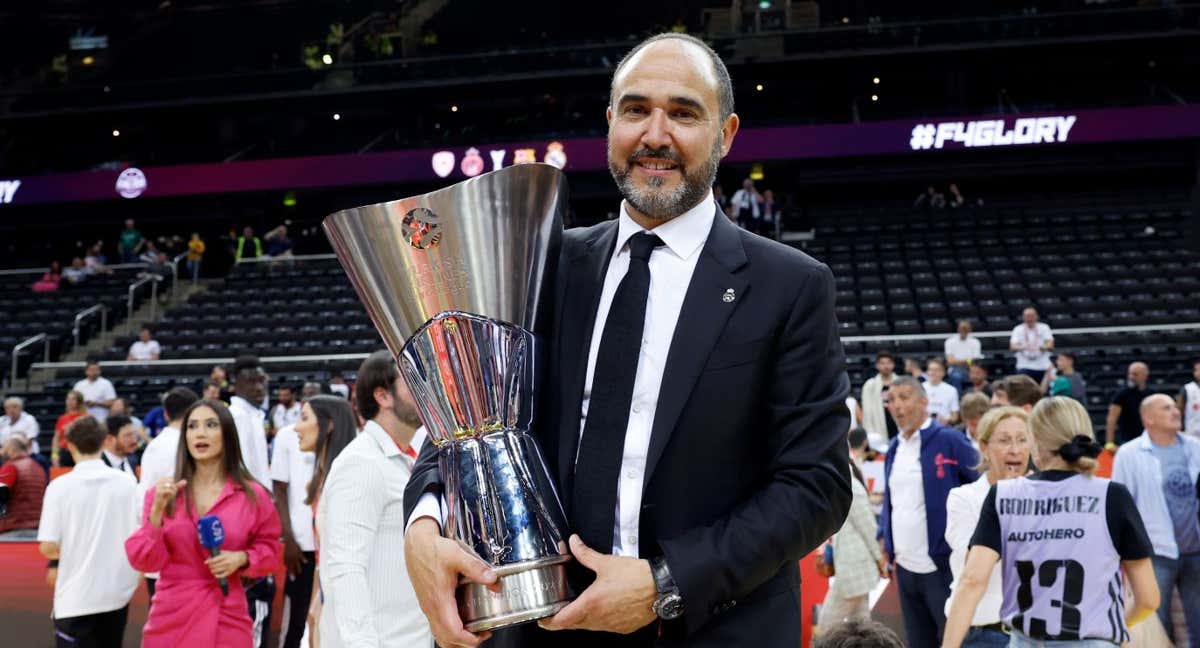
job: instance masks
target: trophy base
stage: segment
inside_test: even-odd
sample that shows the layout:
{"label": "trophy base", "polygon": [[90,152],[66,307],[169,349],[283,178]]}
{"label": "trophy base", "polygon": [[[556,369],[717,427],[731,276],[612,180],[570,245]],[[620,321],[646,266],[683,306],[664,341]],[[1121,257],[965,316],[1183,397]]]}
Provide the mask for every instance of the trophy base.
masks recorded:
{"label": "trophy base", "polygon": [[572,559],[569,555],[560,555],[495,567],[499,578],[500,592],[494,592],[483,585],[468,581],[461,582],[456,592],[459,611],[468,632],[480,632],[512,626],[551,616],[567,605],[573,597],[567,582],[565,563]]}

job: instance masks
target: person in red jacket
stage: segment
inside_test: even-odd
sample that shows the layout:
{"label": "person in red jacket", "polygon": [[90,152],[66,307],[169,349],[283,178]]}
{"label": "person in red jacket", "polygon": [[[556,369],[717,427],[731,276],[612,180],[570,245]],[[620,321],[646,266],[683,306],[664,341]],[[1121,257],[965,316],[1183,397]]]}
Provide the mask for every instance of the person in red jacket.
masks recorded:
{"label": "person in red jacket", "polygon": [[35,540],[40,518],[44,493],[47,482],[46,472],[29,454],[28,442],[22,436],[14,435],[5,441],[0,453],[5,462],[0,468],[0,537]]}

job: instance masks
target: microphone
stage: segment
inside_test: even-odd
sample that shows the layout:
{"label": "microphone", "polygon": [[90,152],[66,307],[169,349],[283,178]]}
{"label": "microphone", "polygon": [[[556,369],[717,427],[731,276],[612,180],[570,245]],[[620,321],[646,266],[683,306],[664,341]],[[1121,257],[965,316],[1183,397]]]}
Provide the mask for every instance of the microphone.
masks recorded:
{"label": "microphone", "polygon": [[[213,514],[201,517],[198,521],[197,527],[201,544],[209,550],[211,556],[216,557],[224,540],[223,527],[219,518]],[[224,595],[228,596],[228,578],[220,578],[219,582]]]}

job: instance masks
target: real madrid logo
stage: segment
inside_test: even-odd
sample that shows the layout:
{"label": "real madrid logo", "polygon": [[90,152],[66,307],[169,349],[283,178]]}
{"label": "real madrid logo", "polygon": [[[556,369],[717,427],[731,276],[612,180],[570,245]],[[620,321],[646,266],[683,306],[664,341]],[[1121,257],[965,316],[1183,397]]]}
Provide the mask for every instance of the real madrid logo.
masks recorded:
{"label": "real madrid logo", "polygon": [[402,221],[402,233],[405,240],[413,247],[419,249],[427,249],[435,247],[439,244],[442,237],[442,233],[438,216],[429,209],[422,207],[417,207],[406,213]]}

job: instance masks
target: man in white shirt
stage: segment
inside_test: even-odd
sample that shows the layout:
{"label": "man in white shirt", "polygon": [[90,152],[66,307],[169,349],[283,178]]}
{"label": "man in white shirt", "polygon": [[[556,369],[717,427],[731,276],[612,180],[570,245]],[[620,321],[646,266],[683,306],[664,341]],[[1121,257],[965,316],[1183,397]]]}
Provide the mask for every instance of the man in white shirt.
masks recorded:
{"label": "man in white shirt", "polygon": [[39,451],[37,439],[40,433],[40,426],[35,417],[23,411],[23,400],[19,397],[12,396],[4,399],[4,414],[0,419],[0,445],[15,433],[24,436],[29,445],[31,454],[37,454]]}
{"label": "man in white shirt", "polygon": [[54,586],[53,616],[58,645],[83,646],[118,646],[122,644],[130,600],[137,586],[138,576],[125,557],[124,541],[137,527],[139,499],[136,481],[130,475],[107,468],[100,460],[101,446],[107,434],[102,424],[88,416],[74,422],[67,430],[67,444],[75,462],[74,470],[50,483],[46,490],[37,537],[41,554],[57,563],[57,576]]}
{"label": "man in white shirt", "polygon": [[1200,439],[1200,358],[1196,358],[1192,364],[1194,380],[1182,387],[1176,399],[1177,405],[1182,413],[1184,432],[1192,437]]}
{"label": "man in white shirt", "polygon": [[272,425],[277,435],[279,431],[300,421],[301,403],[296,400],[293,388],[287,385],[282,385],[277,390],[277,403],[271,410]]}
{"label": "man in white shirt", "polygon": [[943,380],[945,373],[945,368],[941,360],[937,358],[931,358],[927,363],[926,373],[929,379],[923,384],[928,400],[927,414],[943,425],[953,425],[957,423],[959,418],[959,393],[956,388]]}
{"label": "man in white shirt", "polygon": [[[234,385],[234,394],[231,398],[229,408],[237,429],[243,461],[251,476],[270,492],[272,488],[268,462],[268,444],[265,428],[265,415],[259,405],[266,400],[268,377],[257,356],[240,354],[235,360],[233,369]],[[262,642],[255,648],[265,648],[271,620],[271,604],[274,598],[275,588],[273,574],[246,584],[246,594],[249,608],[255,627],[265,629],[258,635]]]}
{"label": "man in white shirt", "polygon": [[861,405],[863,412],[863,426],[868,433],[872,447],[883,447],[896,434],[895,423],[887,411],[887,394],[894,376],[895,359],[891,352],[885,349],[877,352],[875,364],[877,374],[864,383],[861,394]]}
{"label": "man in white shirt", "polygon": [[747,178],[743,182],[741,188],[733,194],[731,201],[734,219],[746,229],[759,233],[759,223],[761,215],[760,204],[762,197],[755,188],[753,179]]}
{"label": "man in white shirt", "polygon": [[308,485],[313,476],[315,460],[314,452],[301,452],[294,424],[290,424],[276,431],[270,468],[276,505],[283,528],[284,564],[287,571],[284,595],[281,648],[298,648],[305,631],[305,625],[312,592],[315,566],[315,546],[312,507],[306,503]]}
{"label": "man in white shirt", "polygon": [[321,492],[316,522],[321,544],[320,581],[325,603],[319,623],[322,648],[402,646],[430,646],[433,639],[412,587],[403,555],[405,523],[403,496],[416,457],[411,442],[420,422],[413,399],[388,351],[380,351],[371,355],[358,370],[354,394],[359,413],[368,421],[362,433],[341,452],[332,465]]}
{"label": "man in white shirt", "polygon": [[127,415],[115,415],[109,417],[104,424],[108,433],[103,445],[100,459],[105,465],[130,475],[136,479],[136,457],[132,454],[136,451],[138,438],[131,420]]}
{"label": "man in white shirt", "polygon": [[970,365],[983,358],[980,340],[971,334],[972,328],[969,320],[959,320],[957,334],[946,339],[944,343],[944,352],[948,372],[946,380],[961,392],[969,380]]}
{"label": "man in white shirt", "polygon": [[139,332],[139,339],[131,345],[127,358],[128,361],[155,361],[160,358],[161,350],[161,346],[156,340],[152,339],[152,332],[149,326],[142,326]]}
{"label": "man in white shirt", "polygon": [[1015,353],[1017,373],[1028,375],[1036,383],[1040,384],[1047,369],[1051,368],[1050,350],[1054,348],[1054,340],[1051,329],[1047,324],[1038,321],[1038,313],[1033,307],[1027,307],[1022,314],[1023,322],[1013,329],[1010,339],[1010,350]]}
{"label": "man in white shirt", "polygon": [[[143,452],[141,460],[141,470],[139,482],[139,502],[144,501],[140,498],[163,477],[173,477],[176,473],[176,461],[181,432],[182,420],[186,411],[199,400],[195,392],[185,387],[174,387],[163,398],[162,404],[164,415],[168,422],[158,435],[152,439]],[[146,578],[149,594],[153,598],[158,573],[147,573]]]}
{"label": "man in white shirt", "polygon": [[75,384],[73,389],[84,396],[84,404],[88,410],[89,415],[101,423],[105,421],[109,413],[109,407],[117,395],[112,383],[101,376],[101,370],[98,360],[88,359],[85,371],[86,377]]}

